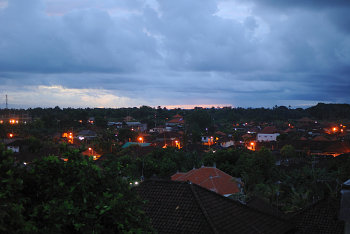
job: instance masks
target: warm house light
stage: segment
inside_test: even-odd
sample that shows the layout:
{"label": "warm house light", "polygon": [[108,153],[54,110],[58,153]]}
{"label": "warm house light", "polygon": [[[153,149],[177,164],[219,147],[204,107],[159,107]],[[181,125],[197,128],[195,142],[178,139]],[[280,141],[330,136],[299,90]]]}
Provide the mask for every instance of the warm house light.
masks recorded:
{"label": "warm house light", "polygon": [[334,131],[332,132],[337,132],[337,128],[335,127],[334,126],[332,130]]}
{"label": "warm house light", "polygon": [[11,132],[9,135],[10,139],[11,138],[14,136]]}
{"label": "warm house light", "polygon": [[250,142],[248,146],[247,144],[247,149],[254,151],[255,151],[255,142]]}
{"label": "warm house light", "polygon": [[69,132],[67,137],[68,139],[68,143],[73,144],[73,133],[71,132]]}
{"label": "warm house light", "polygon": [[11,124],[18,124],[18,120],[12,119],[10,119],[9,122]]}
{"label": "warm house light", "polygon": [[180,141],[176,140],[175,141],[175,147],[179,149],[181,148]]}
{"label": "warm house light", "polygon": [[90,151],[93,149],[90,147],[87,149]]}
{"label": "warm house light", "polygon": [[138,139],[140,143],[143,143],[143,139],[144,138],[140,137]]}

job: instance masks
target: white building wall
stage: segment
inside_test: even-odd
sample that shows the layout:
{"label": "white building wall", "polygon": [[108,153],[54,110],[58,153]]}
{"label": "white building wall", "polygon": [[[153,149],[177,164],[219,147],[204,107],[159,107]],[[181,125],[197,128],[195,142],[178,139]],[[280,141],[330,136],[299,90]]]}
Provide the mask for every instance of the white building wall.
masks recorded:
{"label": "white building wall", "polygon": [[258,133],[257,136],[257,141],[260,142],[267,141],[267,142],[271,141],[275,141],[277,140],[277,136],[281,135],[278,133],[270,134],[266,134]]}

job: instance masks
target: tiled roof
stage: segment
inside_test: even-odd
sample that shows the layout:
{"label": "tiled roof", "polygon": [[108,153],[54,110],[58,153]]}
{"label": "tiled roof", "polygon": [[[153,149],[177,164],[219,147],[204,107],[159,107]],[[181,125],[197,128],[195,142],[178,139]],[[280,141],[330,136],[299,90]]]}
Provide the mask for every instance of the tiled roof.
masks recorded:
{"label": "tiled roof", "polygon": [[183,118],[181,115],[177,114],[172,117],[173,119],[176,118]]}
{"label": "tiled roof", "polygon": [[226,136],[226,134],[220,131],[215,132],[216,135]]}
{"label": "tiled roof", "polygon": [[349,153],[350,151],[350,144],[348,142],[344,141],[345,142],[335,142],[333,143],[324,150],[327,152],[332,152],[345,153]]}
{"label": "tiled roof", "polygon": [[167,122],[169,123],[176,123],[183,124],[184,123],[184,119],[182,118],[175,118],[177,119],[173,119],[169,121]]}
{"label": "tiled roof", "polygon": [[315,141],[330,141],[330,140],[323,136],[317,136],[311,140]]}
{"label": "tiled roof", "polygon": [[197,185],[185,182],[156,180],[143,181],[139,186],[134,188],[141,198],[147,201],[144,206],[145,213],[151,218],[152,226],[160,233],[286,233],[294,228],[289,223],[283,220],[250,208],[240,203],[228,198],[224,197]]}
{"label": "tiled roof", "polygon": [[297,233],[314,234],[320,234],[318,233],[327,234],[331,234],[344,233],[344,222],[338,219],[338,215],[340,204],[339,200],[330,198],[329,199],[325,199],[318,202],[304,210],[298,214],[294,216],[293,220],[295,223],[297,229]]}
{"label": "tiled roof", "polygon": [[146,147],[151,146],[151,143],[145,143],[131,142],[126,142],[122,147],[123,149],[126,148],[130,146],[137,145],[141,147]]}
{"label": "tiled roof", "polygon": [[273,134],[278,132],[276,128],[273,126],[268,126],[264,128],[260,133],[265,134]]}
{"label": "tiled roof", "polygon": [[202,168],[192,170],[186,173],[180,173],[182,174],[177,173],[171,177],[172,180],[181,181],[191,181],[191,182],[206,188],[210,190],[218,193],[222,195],[238,193],[240,190],[237,183],[233,177],[218,169],[213,167],[200,167]]}
{"label": "tiled roof", "polygon": [[313,122],[315,121],[307,117],[304,117],[300,119],[299,118],[298,122]]}

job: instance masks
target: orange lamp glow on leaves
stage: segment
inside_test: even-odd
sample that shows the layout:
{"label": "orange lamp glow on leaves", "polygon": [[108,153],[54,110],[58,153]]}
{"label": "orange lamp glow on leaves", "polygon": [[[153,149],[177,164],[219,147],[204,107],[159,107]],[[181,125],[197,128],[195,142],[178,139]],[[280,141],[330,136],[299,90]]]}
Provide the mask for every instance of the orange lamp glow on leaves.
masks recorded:
{"label": "orange lamp glow on leaves", "polygon": [[67,134],[69,135],[67,137],[68,139],[68,143],[73,144],[73,133],[71,132]]}
{"label": "orange lamp glow on leaves", "polygon": [[246,147],[249,149],[253,151],[255,151],[255,142],[250,142],[249,147]]}
{"label": "orange lamp glow on leaves", "polygon": [[180,141],[176,140],[175,141],[175,147],[179,149],[181,148]]}

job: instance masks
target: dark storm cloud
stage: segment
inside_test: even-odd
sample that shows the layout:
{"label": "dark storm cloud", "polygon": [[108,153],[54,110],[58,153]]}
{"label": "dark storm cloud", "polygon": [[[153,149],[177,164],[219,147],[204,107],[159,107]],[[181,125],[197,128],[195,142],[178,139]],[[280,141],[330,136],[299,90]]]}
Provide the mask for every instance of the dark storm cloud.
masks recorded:
{"label": "dark storm cloud", "polygon": [[269,5],[267,6],[276,7],[284,7],[282,8],[289,7],[294,7],[305,8],[305,7],[313,9],[321,8],[338,7],[350,7],[350,2],[347,0],[330,0],[332,1],[326,0],[295,0],[291,1],[287,0],[247,0],[253,2],[257,4],[264,6]]}
{"label": "dark storm cloud", "polygon": [[[27,87],[41,87],[42,92],[53,90],[59,95],[74,92],[81,96],[90,92],[78,93],[79,89],[97,89],[108,93],[104,98],[112,102],[123,97],[144,101],[139,105],[192,104],[207,102],[219,103],[230,103],[236,106],[247,106],[283,104],[322,100],[350,102],[350,93],[345,91],[349,88],[350,54],[349,18],[347,11],[350,5],[349,1],[277,1],[267,0],[251,1],[141,0],[136,1],[116,0],[35,0],[31,1],[9,0],[6,8],[0,5],[0,81],[9,89],[16,87],[27,92]],[[116,100],[107,95],[117,95]],[[5,93],[4,87],[0,93]],[[99,103],[104,103],[102,97]]]}
{"label": "dark storm cloud", "polygon": [[93,8],[89,9],[74,10],[61,17],[50,17],[45,13],[43,3],[36,0],[26,4],[18,0],[11,0],[7,8],[0,12],[0,22],[6,22],[0,25],[0,47],[2,54],[0,57],[0,70],[7,71],[50,72],[120,72],[136,70],[139,64],[149,56],[153,56],[153,41],[148,38],[142,31],[142,26],[136,25],[130,31],[123,25],[135,23],[130,21],[125,22],[121,19],[117,21],[111,19],[110,15],[105,11]]}

